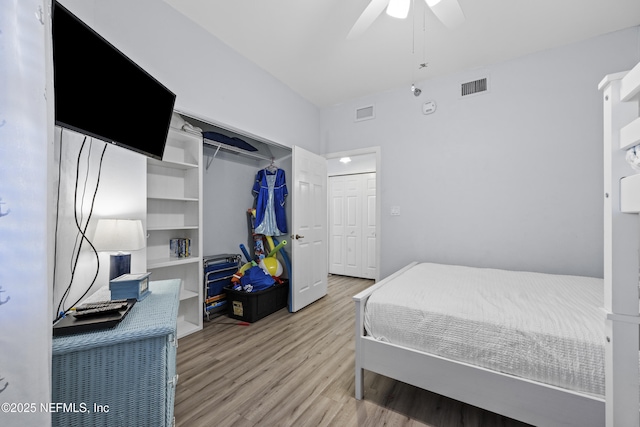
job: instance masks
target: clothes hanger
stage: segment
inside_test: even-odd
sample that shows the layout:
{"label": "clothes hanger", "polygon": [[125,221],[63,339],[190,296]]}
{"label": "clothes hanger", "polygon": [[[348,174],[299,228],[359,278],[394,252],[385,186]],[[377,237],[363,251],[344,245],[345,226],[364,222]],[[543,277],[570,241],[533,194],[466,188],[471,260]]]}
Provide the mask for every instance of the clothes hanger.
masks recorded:
{"label": "clothes hanger", "polygon": [[272,158],[271,161],[270,165],[265,168],[270,172],[274,172],[278,170],[278,168],[274,163],[274,158]]}

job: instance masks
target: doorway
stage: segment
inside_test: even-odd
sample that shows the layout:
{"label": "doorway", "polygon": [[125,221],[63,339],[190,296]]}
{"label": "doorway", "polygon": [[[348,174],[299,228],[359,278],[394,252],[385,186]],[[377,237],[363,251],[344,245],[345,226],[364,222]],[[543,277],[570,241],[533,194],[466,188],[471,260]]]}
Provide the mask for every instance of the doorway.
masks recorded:
{"label": "doorway", "polygon": [[371,148],[326,154],[327,162],[328,188],[328,249],[329,273],[333,274],[374,279],[379,280],[380,234],[379,214],[380,210],[380,199],[378,194],[380,153],[379,146]]}

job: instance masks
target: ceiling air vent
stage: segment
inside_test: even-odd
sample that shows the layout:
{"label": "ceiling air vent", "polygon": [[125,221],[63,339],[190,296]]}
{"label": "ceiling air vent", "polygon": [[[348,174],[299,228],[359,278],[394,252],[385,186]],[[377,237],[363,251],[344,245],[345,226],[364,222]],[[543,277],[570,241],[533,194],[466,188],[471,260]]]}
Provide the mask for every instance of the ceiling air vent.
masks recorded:
{"label": "ceiling air vent", "polygon": [[480,93],[486,92],[488,89],[488,80],[486,77],[480,79],[464,83],[461,84],[461,96],[467,96]]}
{"label": "ceiling air vent", "polygon": [[365,120],[372,119],[375,117],[374,108],[373,104],[368,106],[362,107],[356,109],[355,112],[355,121],[361,121]]}

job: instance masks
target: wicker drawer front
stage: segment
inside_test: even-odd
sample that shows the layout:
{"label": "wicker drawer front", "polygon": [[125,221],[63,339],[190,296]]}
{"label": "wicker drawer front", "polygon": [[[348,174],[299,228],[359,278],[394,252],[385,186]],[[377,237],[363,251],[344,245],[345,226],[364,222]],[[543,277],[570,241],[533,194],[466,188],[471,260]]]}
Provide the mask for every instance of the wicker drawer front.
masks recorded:
{"label": "wicker drawer front", "polygon": [[174,334],[169,337],[167,348],[167,391],[166,414],[165,425],[170,426],[174,425],[173,413],[175,400],[175,391],[178,380],[178,375],[176,371],[176,362],[178,341],[177,336]]}
{"label": "wicker drawer front", "polygon": [[[52,402],[67,405],[52,414],[52,426],[91,426],[118,427],[139,426],[160,427],[172,425],[176,369],[176,323],[180,280],[169,280],[150,283],[151,295],[136,304],[126,318],[114,329],[54,338],[53,343],[52,374]],[[93,300],[106,299],[99,290]]]}

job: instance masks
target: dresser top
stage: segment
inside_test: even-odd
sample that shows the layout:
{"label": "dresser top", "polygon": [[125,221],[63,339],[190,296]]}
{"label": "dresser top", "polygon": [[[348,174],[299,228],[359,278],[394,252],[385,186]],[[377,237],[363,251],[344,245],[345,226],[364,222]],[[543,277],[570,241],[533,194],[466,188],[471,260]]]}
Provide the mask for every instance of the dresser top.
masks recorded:
{"label": "dresser top", "polygon": [[[152,281],[149,286],[150,294],[141,301],[137,302],[123,320],[114,328],[58,337],[54,337],[52,343],[52,352],[53,356],[75,351],[116,344],[128,341],[139,340],[152,337],[163,336],[176,333],[176,322],[178,310],[181,279],[170,279],[172,280]],[[110,292],[108,286],[101,288],[83,302],[110,300]]]}

